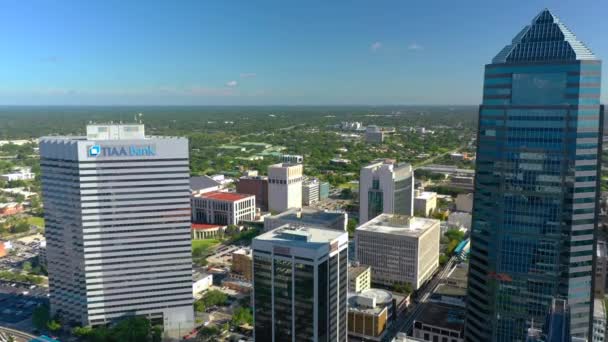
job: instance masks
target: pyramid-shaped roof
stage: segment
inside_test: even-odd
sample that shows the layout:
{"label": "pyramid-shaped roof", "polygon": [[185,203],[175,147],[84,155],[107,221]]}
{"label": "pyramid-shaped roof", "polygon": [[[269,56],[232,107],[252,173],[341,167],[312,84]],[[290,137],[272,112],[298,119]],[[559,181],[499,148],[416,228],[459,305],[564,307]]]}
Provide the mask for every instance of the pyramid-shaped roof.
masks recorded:
{"label": "pyramid-shaped roof", "polygon": [[563,61],[586,60],[597,60],[598,58],[562,23],[558,17],[551,13],[548,9],[543,9],[532,21],[531,25],[526,26],[522,31],[517,34],[510,45],[505,46],[496,56],[492,62],[496,64],[503,63],[515,63],[541,61]]}

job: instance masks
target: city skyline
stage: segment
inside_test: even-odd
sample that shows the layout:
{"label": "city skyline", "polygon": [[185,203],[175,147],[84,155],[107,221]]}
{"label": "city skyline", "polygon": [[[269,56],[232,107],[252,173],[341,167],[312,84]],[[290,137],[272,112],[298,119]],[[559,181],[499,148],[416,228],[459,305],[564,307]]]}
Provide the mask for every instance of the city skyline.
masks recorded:
{"label": "city skyline", "polygon": [[[548,6],[577,30],[594,53],[603,57],[608,52],[599,33],[607,30],[601,16],[608,5],[598,2],[583,7],[563,1],[531,1],[514,6],[507,3],[490,4],[477,0],[464,5],[438,1],[427,4],[390,4],[386,6],[373,6],[361,1],[337,4],[281,6],[270,0],[255,5],[237,4],[181,2],[179,7],[149,3],[143,6],[113,2],[64,4],[18,3],[9,4],[0,16],[8,48],[4,56],[4,81],[0,89],[0,105],[338,105],[342,104],[477,105],[482,101],[478,92],[483,76],[478,66],[486,63],[496,50],[511,40],[508,27],[525,25],[529,13],[536,13]],[[601,100],[606,101],[608,92],[604,90]]]}

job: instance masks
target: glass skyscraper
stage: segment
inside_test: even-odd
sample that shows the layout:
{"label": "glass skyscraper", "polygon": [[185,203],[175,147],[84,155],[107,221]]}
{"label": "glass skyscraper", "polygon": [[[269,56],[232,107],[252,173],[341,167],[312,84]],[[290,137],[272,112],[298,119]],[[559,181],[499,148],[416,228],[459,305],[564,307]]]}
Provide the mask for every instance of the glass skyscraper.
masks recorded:
{"label": "glass skyscraper", "polygon": [[595,230],[597,223],[597,202],[599,190],[603,111],[599,101],[600,94],[601,62],[551,11],[543,10],[486,66],[483,99],[479,112],[478,144],[468,291],[468,303],[465,333],[467,341],[525,341],[527,328],[542,325],[555,297],[566,300],[570,310],[570,331],[573,336],[589,336],[593,306],[592,289]]}

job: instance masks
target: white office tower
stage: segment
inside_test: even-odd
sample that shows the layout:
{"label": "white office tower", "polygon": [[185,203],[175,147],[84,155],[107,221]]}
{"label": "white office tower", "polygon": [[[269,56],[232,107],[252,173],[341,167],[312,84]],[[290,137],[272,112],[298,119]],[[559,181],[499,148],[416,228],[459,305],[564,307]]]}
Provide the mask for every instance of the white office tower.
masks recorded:
{"label": "white office tower", "polygon": [[379,160],[362,168],[360,174],[359,192],[360,200],[360,215],[359,220],[360,224],[364,223],[382,213],[396,214],[413,216],[414,212],[414,173],[410,164],[404,163],[397,163],[393,160]]}
{"label": "white office tower", "polygon": [[309,206],[319,202],[319,196],[320,184],[318,179],[308,179],[303,182],[302,189],[302,204],[305,206]]}
{"label": "white office tower", "polygon": [[253,241],[254,329],[255,341],[273,342],[296,341],[329,342],[347,342],[348,233],[342,231],[309,227],[293,227],[286,225],[256,237]]}
{"label": "white office tower", "polygon": [[132,315],[146,316],[155,324],[163,324],[165,337],[177,338],[192,330],[194,323],[193,314],[188,141],[178,137],[145,137],[143,125],[88,125],[86,137],[44,137],[40,139],[40,149],[51,310],[65,319],[80,325],[102,325]]}
{"label": "white office tower", "polygon": [[291,208],[302,208],[302,192],[303,170],[303,164],[298,164],[280,163],[268,166],[268,182],[269,210],[275,212],[279,213]]}

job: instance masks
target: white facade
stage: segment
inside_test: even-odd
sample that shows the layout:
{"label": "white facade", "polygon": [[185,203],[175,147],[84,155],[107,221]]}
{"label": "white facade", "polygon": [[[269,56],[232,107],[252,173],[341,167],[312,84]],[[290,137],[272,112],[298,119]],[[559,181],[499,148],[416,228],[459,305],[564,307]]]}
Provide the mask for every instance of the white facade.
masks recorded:
{"label": "white facade", "polygon": [[6,174],[0,175],[0,180],[8,181],[27,180],[31,180],[35,178],[35,174],[31,172],[31,168],[19,168],[21,169],[17,169],[10,173]]}
{"label": "white facade", "polygon": [[274,211],[279,213],[291,208],[302,208],[302,194],[303,168],[302,164],[293,164],[281,163],[269,166],[268,171],[268,192],[269,210]]}
{"label": "white facade", "polygon": [[203,223],[221,225],[237,225],[243,221],[249,221],[254,220],[256,211],[255,202],[255,196],[251,195],[226,192],[214,191],[205,193],[192,195],[192,221],[198,223]]}
{"label": "white facade", "polygon": [[381,160],[373,163],[362,168],[360,173],[359,190],[360,207],[359,218],[359,223],[364,223],[381,213],[399,214],[412,216],[414,213],[414,174],[411,165],[403,163],[397,164],[391,160]]}
{"label": "white facade", "polygon": [[599,298],[595,298],[594,303],[593,328],[593,329],[591,342],[602,342],[606,341],[606,326],[607,322],[606,315],[606,310],[604,300]]}
{"label": "white facade", "polygon": [[316,179],[311,179],[313,180],[308,180],[303,183],[302,188],[302,204],[305,206],[309,206],[318,202],[319,202],[319,188],[320,182]]}
{"label": "white facade", "polygon": [[437,203],[437,193],[433,192],[418,192],[418,190],[414,202],[414,213],[418,215],[428,216],[436,209]]}
{"label": "white facade", "polygon": [[[88,137],[44,137],[40,142],[42,189],[44,208],[51,311],[53,315],[60,313],[64,319],[86,326],[106,325],[129,315],[147,316],[155,324],[163,324],[166,337],[177,338],[194,327],[192,287],[192,259],[191,255],[188,139],[172,137],[143,137],[143,127],[136,125],[136,132],[126,129],[134,125],[116,128],[112,125],[87,126]],[[115,129],[126,134],[114,135]]]}
{"label": "white facade", "polygon": [[303,156],[301,155],[294,155],[284,154],[282,155],[281,156],[281,162],[286,163],[299,164],[303,163]]}
{"label": "white facade", "polygon": [[357,260],[360,264],[372,266],[372,283],[391,286],[397,283],[410,283],[415,290],[430,278],[439,265],[440,224],[439,220],[398,215],[382,214],[357,228],[355,232],[355,241]]}
{"label": "white facade", "polygon": [[213,282],[213,275],[211,274],[196,274],[194,275],[193,286],[193,296],[196,296],[195,297],[202,292],[205,291],[210,288]]}

